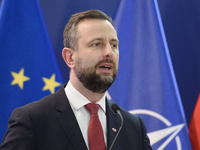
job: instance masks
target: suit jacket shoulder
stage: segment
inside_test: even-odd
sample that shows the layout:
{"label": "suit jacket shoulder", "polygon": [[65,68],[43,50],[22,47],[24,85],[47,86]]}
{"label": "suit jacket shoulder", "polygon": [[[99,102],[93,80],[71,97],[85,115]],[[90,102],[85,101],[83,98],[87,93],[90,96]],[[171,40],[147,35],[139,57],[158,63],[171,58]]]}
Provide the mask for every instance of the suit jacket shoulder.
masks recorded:
{"label": "suit jacket shoulder", "polygon": [[70,105],[64,91],[64,84],[56,93],[45,97],[40,100],[15,109],[12,113],[11,118],[10,116],[9,122],[8,129],[4,138],[0,149],[12,149],[19,150],[23,149],[36,150],[61,150],[65,149],[72,150],[87,150],[87,148],[83,138],[77,122]]}

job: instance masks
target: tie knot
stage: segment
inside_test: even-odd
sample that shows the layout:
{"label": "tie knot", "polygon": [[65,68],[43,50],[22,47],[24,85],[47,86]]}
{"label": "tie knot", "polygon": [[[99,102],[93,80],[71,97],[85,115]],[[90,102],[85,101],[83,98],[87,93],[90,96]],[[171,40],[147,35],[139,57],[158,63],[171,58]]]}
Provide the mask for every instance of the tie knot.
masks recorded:
{"label": "tie knot", "polygon": [[90,104],[86,104],[85,107],[88,111],[89,111],[90,115],[97,114],[98,112],[98,110],[100,106],[99,104],[89,103]]}

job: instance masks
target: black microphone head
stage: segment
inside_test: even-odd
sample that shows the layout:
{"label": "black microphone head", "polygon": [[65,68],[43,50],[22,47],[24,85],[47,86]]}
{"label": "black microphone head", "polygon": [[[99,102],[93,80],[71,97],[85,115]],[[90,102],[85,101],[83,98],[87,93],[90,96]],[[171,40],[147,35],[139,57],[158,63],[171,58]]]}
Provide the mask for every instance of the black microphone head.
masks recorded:
{"label": "black microphone head", "polygon": [[117,110],[120,110],[120,107],[116,104],[114,102],[114,105],[113,103],[111,107],[114,112],[117,113]]}

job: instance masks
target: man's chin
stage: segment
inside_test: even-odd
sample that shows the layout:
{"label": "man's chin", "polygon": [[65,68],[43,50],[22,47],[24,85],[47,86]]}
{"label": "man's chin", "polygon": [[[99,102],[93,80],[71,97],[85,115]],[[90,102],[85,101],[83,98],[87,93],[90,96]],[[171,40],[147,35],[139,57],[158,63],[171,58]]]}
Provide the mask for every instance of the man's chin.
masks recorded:
{"label": "man's chin", "polygon": [[107,82],[111,82],[112,84],[114,77],[111,75],[102,75],[100,76],[102,81]]}

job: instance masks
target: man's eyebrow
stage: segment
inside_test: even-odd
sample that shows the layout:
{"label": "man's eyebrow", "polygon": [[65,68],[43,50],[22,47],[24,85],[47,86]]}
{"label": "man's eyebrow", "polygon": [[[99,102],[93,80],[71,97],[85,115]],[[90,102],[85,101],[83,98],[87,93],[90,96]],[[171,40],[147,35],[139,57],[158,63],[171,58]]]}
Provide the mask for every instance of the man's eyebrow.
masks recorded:
{"label": "man's eyebrow", "polygon": [[[89,43],[91,43],[95,41],[104,41],[104,39],[102,38],[95,38],[89,41]],[[120,41],[116,38],[114,38],[109,41],[114,42],[120,43],[118,42]]]}
{"label": "man's eyebrow", "polygon": [[119,40],[114,38],[110,40],[112,41],[110,42],[115,42],[119,43]]}
{"label": "man's eyebrow", "polygon": [[90,39],[89,43],[93,43],[95,41],[103,41],[103,38],[95,38],[91,40]]}
{"label": "man's eyebrow", "polygon": [[[100,41],[104,41],[104,38],[99,38],[101,37],[97,38],[94,38],[89,41],[88,42],[87,44],[89,45],[93,43],[93,42]],[[118,45],[119,41],[117,38],[111,38],[113,39],[109,40],[109,42],[116,42]]]}

